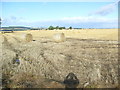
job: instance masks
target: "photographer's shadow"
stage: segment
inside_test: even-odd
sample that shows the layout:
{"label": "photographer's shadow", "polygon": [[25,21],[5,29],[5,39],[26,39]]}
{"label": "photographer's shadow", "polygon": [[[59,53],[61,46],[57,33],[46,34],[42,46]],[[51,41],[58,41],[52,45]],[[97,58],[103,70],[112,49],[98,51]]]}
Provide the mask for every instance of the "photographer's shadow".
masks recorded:
{"label": "photographer's shadow", "polygon": [[66,90],[68,88],[75,88],[73,89],[77,88],[78,84],[79,86],[79,81],[77,77],[74,73],[69,73],[64,80],[64,82],[63,82],[65,86]]}

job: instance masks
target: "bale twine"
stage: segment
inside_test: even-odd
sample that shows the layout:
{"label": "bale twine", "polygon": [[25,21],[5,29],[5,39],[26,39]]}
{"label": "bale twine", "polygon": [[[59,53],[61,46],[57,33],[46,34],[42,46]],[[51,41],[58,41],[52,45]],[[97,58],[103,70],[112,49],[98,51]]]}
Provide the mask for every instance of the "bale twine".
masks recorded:
{"label": "bale twine", "polygon": [[57,33],[53,35],[53,40],[56,42],[64,42],[66,39],[64,33]]}

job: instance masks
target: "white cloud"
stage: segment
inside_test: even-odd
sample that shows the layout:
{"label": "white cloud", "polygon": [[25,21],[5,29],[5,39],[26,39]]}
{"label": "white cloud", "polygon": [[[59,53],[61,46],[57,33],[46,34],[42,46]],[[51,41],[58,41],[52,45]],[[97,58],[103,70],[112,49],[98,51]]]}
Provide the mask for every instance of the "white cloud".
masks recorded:
{"label": "white cloud", "polygon": [[100,8],[100,9],[95,11],[91,13],[89,14],[91,15],[99,15],[103,16],[107,15],[111,13],[116,9],[117,9],[117,7],[119,0],[117,0],[117,1],[111,4],[109,4]]}
{"label": "white cloud", "polygon": [[23,19],[25,18],[19,17],[11,16],[7,18],[2,18],[2,24],[0,25],[5,26],[18,25],[25,25],[30,24],[26,21],[28,20]]}
{"label": "white cloud", "polygon": [[57,26],[63,26],[67,27],[71,26],[75,27],[88,28],[117,28],[118,20],[117,18],[113,18],[97,17],[92,17],[94,16],[86,17],[81,17],[83,16],[77,17],[65,17],[60,19],[48,20],[40,21],[40,20],[32,22],[33,21],[28,21],[24,19],[11,16],[13,17],[6,19],[3,20],[2,26],[6,26],[15,25],[13,26],[18,25],[28,26],[37,27],[47,27],[51,25],[55,26],[59,25]]}
{"label": "white cloud", "polygon": [[68,22],[76,23],[83,22],[81,23],[92,22],[112,22],[118,20],[114,18],[115,19],[110,18],[112,19],[103,17],[96,17],[90,16],[88,17],[73,17],[71,18],[67,17],[60,20],[62,20]]}

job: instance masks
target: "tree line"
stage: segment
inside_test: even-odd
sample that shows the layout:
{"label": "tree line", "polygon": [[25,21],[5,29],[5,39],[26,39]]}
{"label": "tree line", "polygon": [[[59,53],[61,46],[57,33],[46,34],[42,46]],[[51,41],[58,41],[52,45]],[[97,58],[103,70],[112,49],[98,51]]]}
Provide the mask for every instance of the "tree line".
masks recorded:
{"label": "tree line", "polygon": [[[58,30],[67,29],[65,27],[61,27],[57,26],[56,27],[52,26],[49,26],[48,28],[49,30],[60,29]],[[71,25],[68,29],[72,29]]]}

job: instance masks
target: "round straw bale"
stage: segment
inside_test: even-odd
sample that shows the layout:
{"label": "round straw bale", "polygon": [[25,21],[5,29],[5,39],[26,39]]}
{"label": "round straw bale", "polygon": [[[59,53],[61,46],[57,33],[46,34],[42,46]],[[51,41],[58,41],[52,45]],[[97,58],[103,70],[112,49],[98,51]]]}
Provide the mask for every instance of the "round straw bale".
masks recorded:
{"label": "round straw bale", "polygon": [[33,41],[33,39],[32,34],[28,33],[30,34],[26,34],[25,38],[27,42]]}
{"label": "round straw bale", "polygon": [[64,42],[66,39],[64,33],[57,33],[53,35],[53,40],[56,42]]}
{"label": "round straw bale", "polygon": [[27,42],[33,41],[33,37],[32,34],[28,33],[21,33],[23,34],[12,35],[12,36],[20,41]]}

